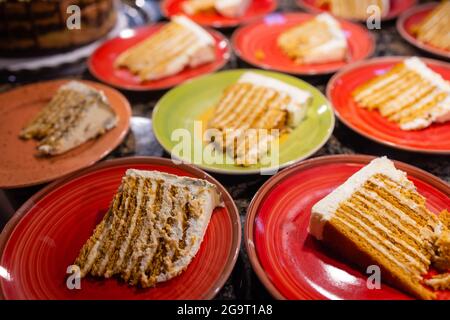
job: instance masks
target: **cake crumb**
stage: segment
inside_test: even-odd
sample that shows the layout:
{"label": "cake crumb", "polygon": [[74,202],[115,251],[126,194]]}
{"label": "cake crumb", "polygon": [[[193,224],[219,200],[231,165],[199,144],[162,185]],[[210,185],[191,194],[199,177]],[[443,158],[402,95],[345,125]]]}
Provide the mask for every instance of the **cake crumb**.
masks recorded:
{"label": "cake crumb", "polygon": [[425,280],[426,284],[431,287],[435,290],[449,290],[450,288],[450,273],[446,273],[444,274],[440,274],[435,276],[430,279]]}

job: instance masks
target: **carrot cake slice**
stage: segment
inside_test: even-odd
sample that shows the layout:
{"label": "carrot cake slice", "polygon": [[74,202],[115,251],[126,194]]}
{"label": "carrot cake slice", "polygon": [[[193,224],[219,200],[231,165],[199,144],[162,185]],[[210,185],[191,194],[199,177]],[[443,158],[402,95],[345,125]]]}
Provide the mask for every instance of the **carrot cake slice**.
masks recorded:
{"label": "carrot cake slice", "polygon": [[116,126],[117,118],[106,97],[103,92],[77,81],[71,81],[59,88],[51,100],[38,114],[20,133],[20,137],[24,139],[35,139],[39,141],[37,149],[39,155],[57,155],[68,151],[78,146],[91,139],[98,137]]}
{"label": "carrot cake slice", "polygon": [[378,265],[382,271],[382,279],[421,299],[435,299],[435,292],[423,284],[428,284],[433,287],[442,286],[447,278],[440,276],[434,280],[425,281],[424,277],[429,271],[437,254],[446,244],[438,242],[444,233],[449,232],[445,224],[434,214],[428,210],[425,204],[426,200],[407,177],[406,173],[395,168],[394,163],[385,157],[376,159],[353,175],[343,184],[313,206],[310,220],[309,233],[343,256],[364,269],[371,265]]}
{"label": "carrot cake slice", "polygon": [[208,138],[230,155],[240,165],[256,164],[260,158],[268,153],[272,142],[282,133],[288,132],[298,126],[305,116],[312,97],[310,93],[276,79],[253,72],[245,72],[237,82],[226,88],[215,108],[214,113],[208,124],[208,129],[214,129],[215,134]]}
{"label": "carrot cake slice", "polygon": [[118,191],[114,197],[107,213],[82,248],[75,262],[80,268],[82,277],[89,275],[107,278],[118,276],[130,284],[150,287],[179,275],[188,266],[199,250],[214,209],[222,204],[216,186],[205,180],[178,176],[161,172],[129,169],[124,177]]}
{"label": "carrot cake slice", "polygon": [[319,0],[321,5],[328,5],[332,14],[338,17],[349,19],[359,19],[357,20],[366,19],[372,12],[368,9],[372,6],[378,7],[381,14],[381,16],[385,16],[389,12],[390,6],[390,0]]}
{"label": "carrot cake slice", "polygon": [[338,21],[328,14],[323,13],[308,21],[292,28],[284,32],[278,37],[277,42],[282,51],[297,63],[302,64],[309,64],[333,62],[345,60],[347,53],[347,41],[344,33]]}
{"label": "carrot cake slice", "polygon": [[427,43],[435,47],[440,48],[446,50],[450,50],[450,1],[446,0],[440,3],[436,8],[431,11],[421,23],[413,28],[413,32],[418,40],[424,43]]}
{"label": "carrot cake slice", "polygon": [[215,40],[207,31],[192,21],[184,16],[174,16],[171,21],[164,26],[157,32],[119,55],[115,62],[115,68],[125,68],[134,74],[138,76],[141,81],[152,80],[156,80],[177,74],[188,67],[193,68],[214,61],[216,57],[215,46]]}
{"label": "carrot cake slice", "polygon": [[423,129],[435,122],[442,123],[450,120],[450,82],[443,79],[441,75],[435,72],[417,57],[411,57],[396,65],[386,73],[378,76],[370,81],[356,88],[353,93],[353,97],[360,107],[370,109],[368,110],[378,109],[383,117],[399,124],[402,130],[414,130]]}
{"label": "carrot cake slice", "polygon": [[187,0],[182,3],[182,8],[185,13],[189,15],[193,15],[197,13],[203,12],[214,11],[226,17],[235,18],[243,15],[249,6],[252,0]]}

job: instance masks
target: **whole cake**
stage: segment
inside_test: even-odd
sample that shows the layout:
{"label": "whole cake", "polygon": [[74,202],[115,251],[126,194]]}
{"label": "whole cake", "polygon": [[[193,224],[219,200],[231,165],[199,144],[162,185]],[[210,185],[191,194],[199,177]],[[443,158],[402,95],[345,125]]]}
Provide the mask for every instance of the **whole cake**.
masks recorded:
{"label": "whole cake", "polygon": [[[29,55],[38,55],[78,47],[102,38],[115,26],[117,17],[117,8],[115,0],[0,0],[0,55],[6,56]],[[80,29],[73,28],[73,23],[78,21],[76,17],[79,11]],[[75,7],[68,7],[75,4],[79,10]]]}

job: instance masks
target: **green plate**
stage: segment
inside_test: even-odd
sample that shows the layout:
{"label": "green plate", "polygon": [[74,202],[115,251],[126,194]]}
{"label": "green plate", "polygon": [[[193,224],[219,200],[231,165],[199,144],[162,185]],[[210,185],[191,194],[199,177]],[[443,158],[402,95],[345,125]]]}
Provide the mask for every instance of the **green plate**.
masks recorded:
{"label": "green plate", "polygon": [[[172,159],[194,164],[207,171],[226,174],[256,174],[265,171],[272,172],[302,160],[312,155],[324,145],[329,138],[334,128],[335,119],[330,103],[317,89],[305,82],[294,77],[274,72],[258,70],[250,70],[240,69],[220,72],[191,80],[167,92],[158,102],[153,112],[153,128],[156,138],[166,151],[171,154]],[[301,89],[309,91],[313,96],[313,102],[309,107],[306,117],[296,129],[280,139],[278,163],[274,165],[269,163],[249,166],[245,167],[234,164],[220,163],[213,163],[201,153],[205,150],[206,144],[202,142],[202,131],[198,129],[200,125],[206,126],[207,117],[212,114],[215,105],[219,100],[225,88],[237,81],[242,74],[249,71],[254,72],[278,79]]]}

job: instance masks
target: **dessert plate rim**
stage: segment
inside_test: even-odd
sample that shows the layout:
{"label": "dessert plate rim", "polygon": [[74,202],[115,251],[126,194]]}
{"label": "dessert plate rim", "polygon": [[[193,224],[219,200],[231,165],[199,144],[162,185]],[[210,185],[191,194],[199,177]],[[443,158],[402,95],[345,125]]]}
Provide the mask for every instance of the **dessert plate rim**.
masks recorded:
{"label": "dessert plate rim", "polygon": [[[169,159],[160,157],[146,156],[137,156],[135,157],[128,157],[106,160],[89,167],[76,172],[68,176],[55,181],[40,190],[28,199],[15,213],[0,232],[0,262],[3,258],[3,253],[9,242],[10,238],[22,220],[27,214],[40,200],[45,198],[51,192],[62,186],[86,175],[94,173],[98,170],[112,168],[125,165],[158,165],[168,167],[177,168],[192,175],[196,178],[205,179],[217,186],[221,194],[230,219],[232,223],[233,243],[230,249],[230,253],[227,258],[227,264],[224,268],[224,271],[216,281],[215,285],[204,295],[206,299],[213,299],[228,279],[233,269],[238,257],[242,238],[241,224],[239,212],[233,199],[225,187],[216,179],[207,173],[200,169],[188,164],[175,164]],[[0,300],[7,299],[4,295],[0,281]]]}
{"label": "dessert plate rim", "polygon": [[[290,176],[298,172],[325,165],[342,163],[343,164],[356,164],[365,165],[378,156],[358,154],[354,155],[330,155],[311,158],[294,165],[282,171],[268,179],[257,192],[253,198],[247,210],[243,237],[244,245],[253,269],[264,286],[275,299],[283,300],[287,299],[276,286],[270,278],[259,259],[255,243],[255,222],[261,205],[273,189],[276,186]],[[427,183],[446,194],[450,197],[450,185],[443,180],[424,170],[401,161],[391,159],[397,168],[404,171],[418,179]],[[303,293],[302,299],[312,299],[305,293]]]}

